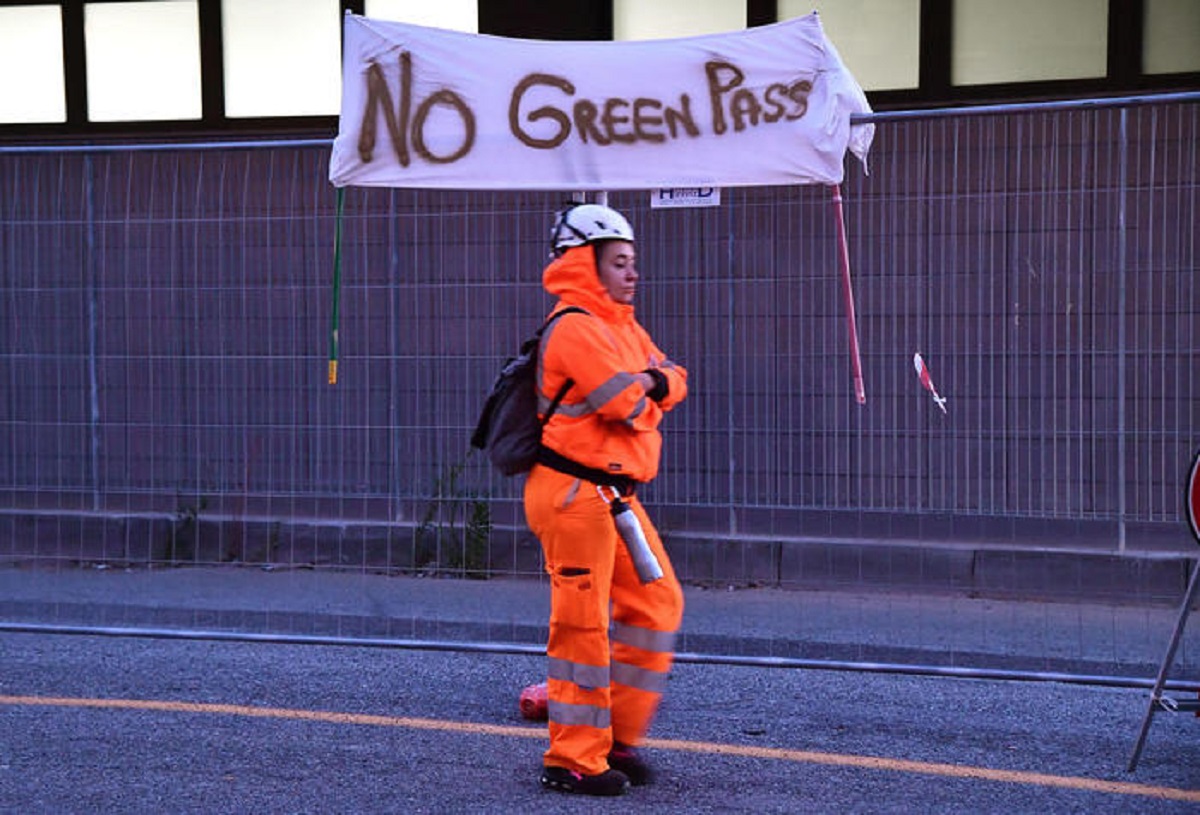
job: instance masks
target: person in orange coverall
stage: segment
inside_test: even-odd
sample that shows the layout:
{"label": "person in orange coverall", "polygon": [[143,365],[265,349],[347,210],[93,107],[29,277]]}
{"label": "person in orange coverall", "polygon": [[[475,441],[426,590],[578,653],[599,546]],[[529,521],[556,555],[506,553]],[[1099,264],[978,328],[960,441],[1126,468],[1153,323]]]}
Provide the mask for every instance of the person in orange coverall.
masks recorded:
{"label": "person in orange coverall", "polygon": [[[635,492],[657,475],[661,448],[660,424],[664,415],[687,395],[687,372],[659,349],[635,318],[633,302],[639,278],[632,227],[618,211],[596,204],[580,204],[560,213],[552,236],[556,257],[543,272],[543,287],[558,299],[552,313],[571,305],[586,310],[561,315],[543,335],[538,364],[539,411],[544,415],[565,381],[573,383],[545,426],[538,460],[527,477],[523,498],[528,524],[542,544],[551,584],[548,683],[549,748],[544,755],[541,782],[547,789],[593,795],[622,795],[628,786],[650,783],[653,773],[638,751],[659,704],[673,659],[675,635],[682,619],[683,595],[664,546]],[[662,577],[641,575],[614,521],[613,502],[626,505],[638,521]]]}

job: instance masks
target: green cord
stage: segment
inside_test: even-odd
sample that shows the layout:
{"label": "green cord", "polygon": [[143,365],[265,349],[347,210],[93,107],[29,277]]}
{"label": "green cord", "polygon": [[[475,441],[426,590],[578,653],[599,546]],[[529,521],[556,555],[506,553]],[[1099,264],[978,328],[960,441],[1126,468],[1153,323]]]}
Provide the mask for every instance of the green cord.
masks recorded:
{"label": "green cord", "polygon": [[336,209],[334,247],[332,312],[328,374],[328,384],[336,384],[337,378],[339,331],[340,292],[341,284],[341,260],[342,232],[344,205],[344,187],[338,187],[336,193]]}

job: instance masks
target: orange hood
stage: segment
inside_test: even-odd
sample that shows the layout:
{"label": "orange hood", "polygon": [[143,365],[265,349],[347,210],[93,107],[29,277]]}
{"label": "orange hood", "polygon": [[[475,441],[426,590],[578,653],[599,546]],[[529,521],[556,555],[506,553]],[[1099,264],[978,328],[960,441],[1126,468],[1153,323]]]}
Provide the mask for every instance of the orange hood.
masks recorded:
{"label": "orange hood", "polygon": [[593,245],[568,248],[561,256],[550,263],[543,272],[543,285],[546,291],[558,297],[562,304],[578,306],[608,323],[619,325],[634,321],[634,306],[616,302],[610,297],[600,280]]}

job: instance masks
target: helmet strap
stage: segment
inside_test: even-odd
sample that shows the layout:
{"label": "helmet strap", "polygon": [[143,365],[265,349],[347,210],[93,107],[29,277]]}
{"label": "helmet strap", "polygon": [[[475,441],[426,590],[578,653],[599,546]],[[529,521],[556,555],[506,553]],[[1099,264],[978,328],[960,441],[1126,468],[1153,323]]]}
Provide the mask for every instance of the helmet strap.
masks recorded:
{"label": "helmet strap", "polygon": [[552,253],[556,256],[561,255],[562,251],[558,246],[560,237],[564,235],[564,229],[568,230],[584,244],[589,242],[588,236],[568,222],[568,215],[570,211],[580,204],[572,202],[572,205],[560,213],[552,238],[551,243]]}

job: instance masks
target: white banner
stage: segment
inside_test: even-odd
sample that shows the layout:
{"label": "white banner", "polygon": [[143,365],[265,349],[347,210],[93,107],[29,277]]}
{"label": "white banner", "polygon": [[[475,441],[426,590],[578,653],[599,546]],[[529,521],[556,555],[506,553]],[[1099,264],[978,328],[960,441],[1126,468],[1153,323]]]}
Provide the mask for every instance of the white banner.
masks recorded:
{"label": "white banner", "polygon": [[342,106],[329,177],[334,185],[469,189],[600,190],[710,187],[841,182],[847,148],[865,162],[873,135],[873,125],[850,125],[850,114],[870,112],[865,95],[826,38],[816,14],[730,34],[641,42],[551,42],[468,34],[346,15]]}

